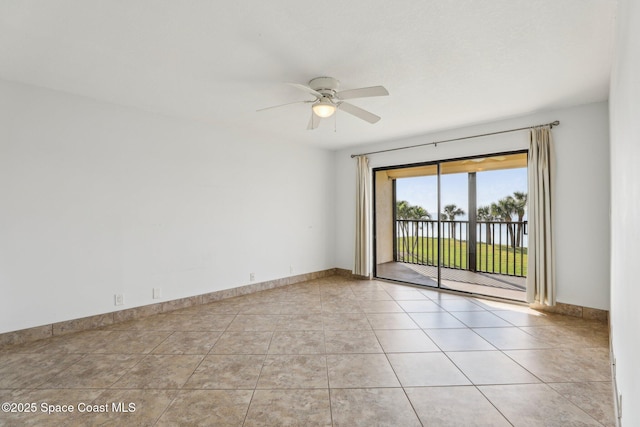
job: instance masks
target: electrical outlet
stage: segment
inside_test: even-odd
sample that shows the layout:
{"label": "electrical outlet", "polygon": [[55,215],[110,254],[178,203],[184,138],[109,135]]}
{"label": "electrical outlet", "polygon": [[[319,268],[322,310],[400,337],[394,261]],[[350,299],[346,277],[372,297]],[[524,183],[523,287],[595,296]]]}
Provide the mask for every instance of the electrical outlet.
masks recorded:
{"label": "electrical outlet", "polygon": [[294,269],[292,265],[290,265],[290,273],[291,275],[294,271]]}
{"label": "electrical outlet", "polygon": [[250,273],[250,281],[252,281],[252,283],[255,279],[255,273]]}
{"label": "electrical outlet", "polygon": [[116,306],[120,306],[124,304],[124,298],[123,294],[115,294],[114,297],[114,303]]}
{"label": "electrical outlet", "polygon": [[159,288],[153,288],[153,299],[160,299],[162,295],[161,294],[161,289]]}

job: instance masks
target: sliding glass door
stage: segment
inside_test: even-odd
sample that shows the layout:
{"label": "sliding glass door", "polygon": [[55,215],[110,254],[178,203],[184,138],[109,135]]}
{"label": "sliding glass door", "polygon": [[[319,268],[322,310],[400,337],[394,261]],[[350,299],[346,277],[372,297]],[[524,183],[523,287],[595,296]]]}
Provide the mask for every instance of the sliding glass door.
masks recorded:
{"label": "sliding glass door", "polygon": [[[376,171],[376,229],[381,232],[376,234],[376,266],[379,277],[389,277],[406,282],[429,286],[438,286],[438,250],[440,231],[438,220],[438,165],[426,165],[415,168],[406,168],[391,170]],[[383,193],[382,188],[388,189]]]}
{"label": "sliding glass door", "polygon": [[374,171],[375,189],[375,277],[423,285],[524,301],[527,249],[526,193],[527,189],[527,152],[520,152],[445,161],[409,167],[378,169]]}

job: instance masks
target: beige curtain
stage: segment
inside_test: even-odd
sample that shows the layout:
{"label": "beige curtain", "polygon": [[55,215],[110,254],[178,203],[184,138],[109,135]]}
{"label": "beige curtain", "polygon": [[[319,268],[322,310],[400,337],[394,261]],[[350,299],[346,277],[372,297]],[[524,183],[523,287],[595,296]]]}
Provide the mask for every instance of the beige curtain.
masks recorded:
{"label": "beige curtain", "polygon": [[550,126],[546,126],[531,129],[528,165],[528,219],[529,225],[528,248],[527,302],[545,305],[555,305],[556,301],[555,266],[555,255],[553,227],[553,210],[554,160]]}
{"label": "beige curtain", "polygon": [[369,277],[371,276],[371,182],[371,175],[368,158],[364,156],[356,156],[357,164],[356,173],[357,177],[356,190],[356,222],[355,263],[354,274]]}

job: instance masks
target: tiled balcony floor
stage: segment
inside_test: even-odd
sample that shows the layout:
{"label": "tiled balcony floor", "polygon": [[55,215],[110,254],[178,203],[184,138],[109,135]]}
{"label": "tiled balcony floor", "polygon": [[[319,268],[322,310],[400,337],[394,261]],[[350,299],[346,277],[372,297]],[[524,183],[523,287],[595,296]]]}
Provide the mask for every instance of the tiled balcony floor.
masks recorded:
{"label": "tiled balcony floor", "polygon": [[[475,272],[442,267],[441,272],[442,289],[452,290],[524,302],[526,298],[526,278],[492,273]],[[437,287],[438,268],[434,266],[396,262],[389,262],[376,265],[376,275],[380,278],[433,287]]]}
{"label": "tiled balcony floor", "polygon": [[[37,403],[37,412],[17,414],[0,412],[0,425],[141,425],[276,426],[289,425],[322,426],[477,426],[614,426],[607,324],[558,315],[542,314],[522,306],[499,303],[379,281],[360,281],[334,276],[85,332],[72,334],[0,350],[0,402]],[[41,410],[42,401],[50,405],[75,405],[74,413],[45,414]],[[78,412],[79,404],[107,405],[109,412]],[[111,403],[135,404],[135,412],[114,412]]]}

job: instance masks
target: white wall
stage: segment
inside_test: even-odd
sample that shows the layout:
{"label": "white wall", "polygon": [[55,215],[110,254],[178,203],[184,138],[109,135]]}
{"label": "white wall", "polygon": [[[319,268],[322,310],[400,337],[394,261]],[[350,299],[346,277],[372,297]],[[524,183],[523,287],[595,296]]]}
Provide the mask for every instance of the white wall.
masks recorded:
{"label": "white wall", "polygon": [[[334,158],[332,152],[266,140],[258,136],[199,123],[184,121],[38,88],[0,81],[0,333],[153,303],[152,288],[161,287],[164,301],[249,284],[249,273],[255,273],[256,282],[290,276],[290,265],[295,275],[334,267]],[[124,293],[125,306],[114,307],[115,293]]]}
{"label": "white wall", "polygon": [[[559,302],[609,310],[609,136],[607,103],[603,102],[565,109],[534,114],[493,123],[474,126],[382,144],[355,147],[336,152],[337,193],[336,256],[337,267],[352,269],[354,256],[352,239],[355,223],[355,166],[351,154],[405,146],[540,124],[560,119],[561,125],[553,129],[557,164],[555,204],[556,208],[557,277],[558,289],[557,298]],[[370,155],[371,168],[413,163],[522,149],[528,148],[528,131],[500,135],[387,153]]]}
{"label": "white wall", "polygon": [[640,81],[640,6],[637,1],[621,0],[618,6],[618,17],[616,51],[611,84],[610,107],[611,129],[611,313],[612,347],[617,362],[616,371],[618,392],[622,395],[622,425],[627,426],[640,426],[640,374],[640,311],[638,307],[640,300],[640,287],[638,279],[640,252]]}

